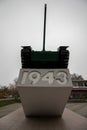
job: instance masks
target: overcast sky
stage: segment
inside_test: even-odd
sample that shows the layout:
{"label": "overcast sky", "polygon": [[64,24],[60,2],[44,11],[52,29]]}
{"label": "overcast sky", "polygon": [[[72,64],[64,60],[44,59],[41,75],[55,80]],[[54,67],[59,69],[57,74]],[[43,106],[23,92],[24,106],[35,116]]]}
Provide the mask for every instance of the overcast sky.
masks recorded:
{"label": "overcast sky", "polygon": [[69,65],[70,73],[76,73],[82,75],[87,81],[87,28],[87,0],[0,0],[0,85],[7,85],[13,81],[17,76],[18,78],[19,71],[21,67],[21,63],[20,54],[21,46],[25,45],[31,45],[34,50],[42,50],[43,36],[43,21],[44,3],[47,3],[48,8],[47,9],[47,20],[46,41],[46,50],[57,50],[58,47],[62,45],[67,45],[69,46],[70,54],[70,58]]}

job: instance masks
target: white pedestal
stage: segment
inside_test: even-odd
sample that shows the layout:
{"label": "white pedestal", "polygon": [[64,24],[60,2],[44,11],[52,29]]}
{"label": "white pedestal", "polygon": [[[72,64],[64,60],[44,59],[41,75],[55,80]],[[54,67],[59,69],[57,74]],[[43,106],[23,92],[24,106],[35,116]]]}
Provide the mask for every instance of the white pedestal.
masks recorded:
{"label": "white pedestal", "polygon": [[61,116],[65,107],[66,104],[72,88],[72,84],[70,74],[68,69],[21,69],[20,71],[19,78],[17,84],[17,86],[21,99],[24,111],[26,116]]}

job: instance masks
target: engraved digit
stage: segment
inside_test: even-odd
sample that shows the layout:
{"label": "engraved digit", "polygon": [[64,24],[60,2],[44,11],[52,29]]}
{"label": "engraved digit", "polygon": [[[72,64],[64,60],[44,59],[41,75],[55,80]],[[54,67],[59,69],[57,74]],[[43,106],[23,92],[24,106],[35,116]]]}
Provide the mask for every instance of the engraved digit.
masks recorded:
{"label": "engraved digit", "polygon": [[26,78],[27,80],[28,72],[23,72],[22,81],[21,79],[21,84],[25,84]]}
{"label": "engraved digit", "polygon": [[31,72],[29,75],[29,79],[31,82],[31,84],[36,84],[40,79],[40,73],[38,72]]}
{"label": "engraved digit", "polygon": [[47,81],[49,83],[47,84],[52,84],[54,80],[53,76],[53,72],[49,72],[42,77],[42,81]]}
{"label": "engraved digit", "polygon": [[67,75],[65,72],[58,72],[56,76],[57,76],[56,79],[56,80],[59,84],[64,85],[66,84],[68,80]]}

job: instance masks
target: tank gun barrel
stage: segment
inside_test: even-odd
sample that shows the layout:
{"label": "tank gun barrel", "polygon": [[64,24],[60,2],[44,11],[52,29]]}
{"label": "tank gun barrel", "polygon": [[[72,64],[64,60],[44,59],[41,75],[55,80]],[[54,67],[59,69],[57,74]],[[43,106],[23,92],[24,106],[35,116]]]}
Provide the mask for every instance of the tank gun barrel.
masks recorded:
{"label": "tank gun barrel", "polygon": [[43,51],[45,51],[45,44],[46,32],[46,18],[47,8],[47,4],[45,4],[44,7],[44,24],[43,37]]}

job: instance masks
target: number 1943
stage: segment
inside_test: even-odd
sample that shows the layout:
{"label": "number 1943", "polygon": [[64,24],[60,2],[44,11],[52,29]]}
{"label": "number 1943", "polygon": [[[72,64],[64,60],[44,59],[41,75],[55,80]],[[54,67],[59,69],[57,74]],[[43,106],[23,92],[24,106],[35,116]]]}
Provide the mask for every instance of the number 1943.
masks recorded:
{"label": "number 1943", "polygon": [[44,73],[43,76],[40,72],[36,71],[29,72],[25,71],[27,72],[23,72],[21,83],[22,85],[26,83],[27,80],[29,80],[29,83],[33,85],[38,83],[39,82],[46,82],[50,85],[54,83],[55,79],[57,83],[61,85],[65,85],[68,81],[68,77],[66,73],[61,71],[57,73],[56,74],[55,76],[53,71]]}

